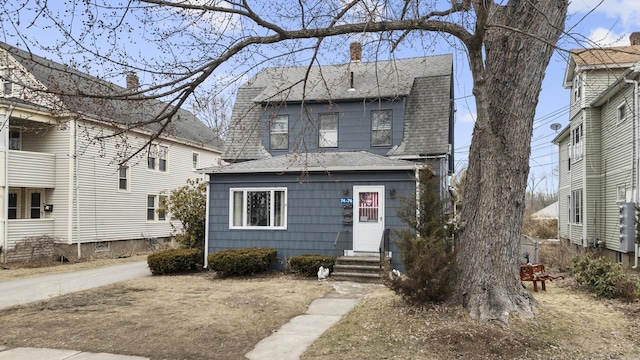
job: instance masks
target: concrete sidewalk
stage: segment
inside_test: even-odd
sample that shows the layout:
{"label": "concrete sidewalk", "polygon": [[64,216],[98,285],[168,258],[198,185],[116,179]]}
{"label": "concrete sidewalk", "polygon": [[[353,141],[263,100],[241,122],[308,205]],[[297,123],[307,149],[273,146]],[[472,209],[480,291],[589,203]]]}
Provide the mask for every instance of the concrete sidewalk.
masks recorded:
{"label": "concrete sidewalk", "polygon": [[8,349],[0,346],[0,360],[83,360],[148,360],[148,358],[133,356],[108,354],[106,353],[90,353],[71,350],[61,350],[41,348],[20,348]]}

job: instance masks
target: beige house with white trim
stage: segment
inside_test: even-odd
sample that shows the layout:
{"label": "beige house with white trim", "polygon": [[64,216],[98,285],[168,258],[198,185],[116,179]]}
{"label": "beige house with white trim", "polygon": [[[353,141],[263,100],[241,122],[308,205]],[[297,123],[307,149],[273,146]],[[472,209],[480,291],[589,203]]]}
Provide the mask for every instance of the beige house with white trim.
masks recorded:
{"label": "beige house with white trim", "polygon": [[[222,144],[212,131],[188,111],[175,109],[157,100],[129,100],[125,95],[138,89],[137,77],[131,73],[127,78],[128,87],[122,87],[82,73],[0,42],[0,198],[5,203],[0,208],[0,245],[4,261],[26,259],[39,247],[35,243],[53,240],[65,245],[60,248],[74,257],[76,251],[84,257],[103,255],[108,249],[112,252],[136,252],[156,243],[150,239],[167,239],[172,235],[171,216],[157,211],[160,199],[172,189],[186,184],[187,179],[203,178],[197,169],[218,164]],[[172,120],[160,137],[155,136],[160,125],[150,121],[164,111]],[[102,94],[109,97],[81,96],[77,94]],[[122,167],[119,162],[128,158]]]}

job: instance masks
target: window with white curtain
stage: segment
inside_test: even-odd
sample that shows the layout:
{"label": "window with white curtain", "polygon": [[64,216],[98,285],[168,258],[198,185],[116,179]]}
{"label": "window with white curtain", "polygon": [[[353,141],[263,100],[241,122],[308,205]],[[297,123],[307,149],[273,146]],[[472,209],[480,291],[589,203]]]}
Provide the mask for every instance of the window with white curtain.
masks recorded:
{"label": "window with white curtain", "polygon": [[234,188],[230,190],[230,228],[281,229],[286,229],[287,199],[287,188]]}

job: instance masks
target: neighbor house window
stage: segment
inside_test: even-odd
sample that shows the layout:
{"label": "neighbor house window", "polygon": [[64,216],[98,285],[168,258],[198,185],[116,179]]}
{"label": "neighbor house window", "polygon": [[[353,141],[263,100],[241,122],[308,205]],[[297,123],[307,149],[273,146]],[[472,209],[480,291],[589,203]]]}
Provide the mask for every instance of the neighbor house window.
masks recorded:
{"label": "neighbor house window", "polygon": [[625,121],[626,117],[626,105],[624,102],[617,107],[617,123],[619,124]]}
{"label": "neighbor house window", "polygon": [[119,190],[128,190],[129,188],[129,167],[127,166],[121,166],[119,170]]}
{"label": "neighbor house window", "polygon": [[159,146],[158,157],[158,170],[162,172],[166,172],[167,170],[168,147],[164,146]]}
{"label": "neighbor house window", "polygon": [[21,131],[18,129],[10,129],[9,136],[9,150],[21,150]]}
{"label": "neighbor house window", "polygon": [[150,145],[149,148],[148,153],[148,157],[147,161],[148,169],[153,170],[157,169],[156,168],[156,145]]}
{"label": "neighbor house window", "polygon": [[192,152],[192,169],[197,169],[200,167],[199,154],[194,152],[193,154]]}
{"label": "neighbor house window", "polygon": [[571,197],[569,194],[567,197],[567,223],[570,224],[572,220],[571,215],[572,213],[571,208],[572,206]]}
{"label": "neighbor house window", "polygon": [[287,192],[286,188],[249,188],[245,189],[230,189],[230,228],[282,229],[286,229],[287,197]]}
{"label": "neighbor house window", "polygon": [[572,145],[573,155],[572,157],[574,162],[582,159],[583,155],[584,140],[583,137],[583,124],[580,124],[572,130]]}
{"label": "neighbor house window", "polygon": [[167,196],[163,195],[159,195],[158,198],[158,207],[157,216],[159,221],[165,221],[167,217],[166,215],[166,211],[165,209],[167,200]]}
{"label": "neighbor house window", "polygon": [[338,146],[338,113],[330,113],[328,114],[319,114],[319,147],[324,148],[334,148]]}
{"label": "neighbor house window", "polygon": [[156,196],[154,195],[148,195],[147,200],[147,220],[150,221],[154,221],[155,219],[156,211],[155,213]]}
{"label": "neighbor house window", "polygon": [[289,130],[288,119],[288,115],[279,115],[271,118],[270,133],[270,149],[277,150],[288,149],[288,134]]}
{"label": "neighbor house window", "polygon": [[391,145],[392,141],[392,110],[377,110],[372,112],[372,146],[386,146]]}
{"label": "neighbor house window", "polygon": [[626,186],[624,185],[618,185],[617,188],[617,194],[616,199],[617,197],[617,202],[625,202],[626,200]]}
{"label": "neighbor house window", "polygon": [[13,86],[11,76],[11,70],[9,69],[3,69],[1,74],[2,76],[2,83],[3,95],[7,97],[8,97],[12,96],[13,90]]}
{"label": "neighbor house window", "polygon": [[167,161],[168,157],[168,147],[153,144],[149,146],[147,165],[149,170],[157,170],[162,172],[166,172],[168,163]]}
{"label": "neighbor house window", "polygon": [[32,219],[36,219],[41,218],[42,200],[42,193],[39,191],[30,191],[29,198],[30,201],[29,206],[29,217]]}
{"label": "neighbor house window", "polygon": [[574,102],[576,102],[580,100],[582,96],[582,83],[581,74],[576,74],[574,78],[573,89],[573,94]]}
{"label": "neighbor house window", "polygon": [[582,224],[583,205],[582,204],[582,189],[572,191],[571,200],[571,206],[572,224]]}
{"label": "neighbor house window", "polygon": [[18,218],[18,214],[19,194],[16,192],[10,192],[8,196],[8,219],[16,219]]}

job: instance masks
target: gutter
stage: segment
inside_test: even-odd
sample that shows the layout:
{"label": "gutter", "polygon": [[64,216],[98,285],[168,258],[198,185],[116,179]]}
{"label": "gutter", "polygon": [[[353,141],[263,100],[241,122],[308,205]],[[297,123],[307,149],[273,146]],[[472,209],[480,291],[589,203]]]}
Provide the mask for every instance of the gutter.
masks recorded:
{"label": "gutter", "polygon": [[203,175],[207,185],[206,187],[205,218],[205,234],[204,257],[203,261],[204,267],[206,270],[208,267],[208,259],[209,237],[209,227],[210,205],[210,185],[209,176],[206,174]]}

